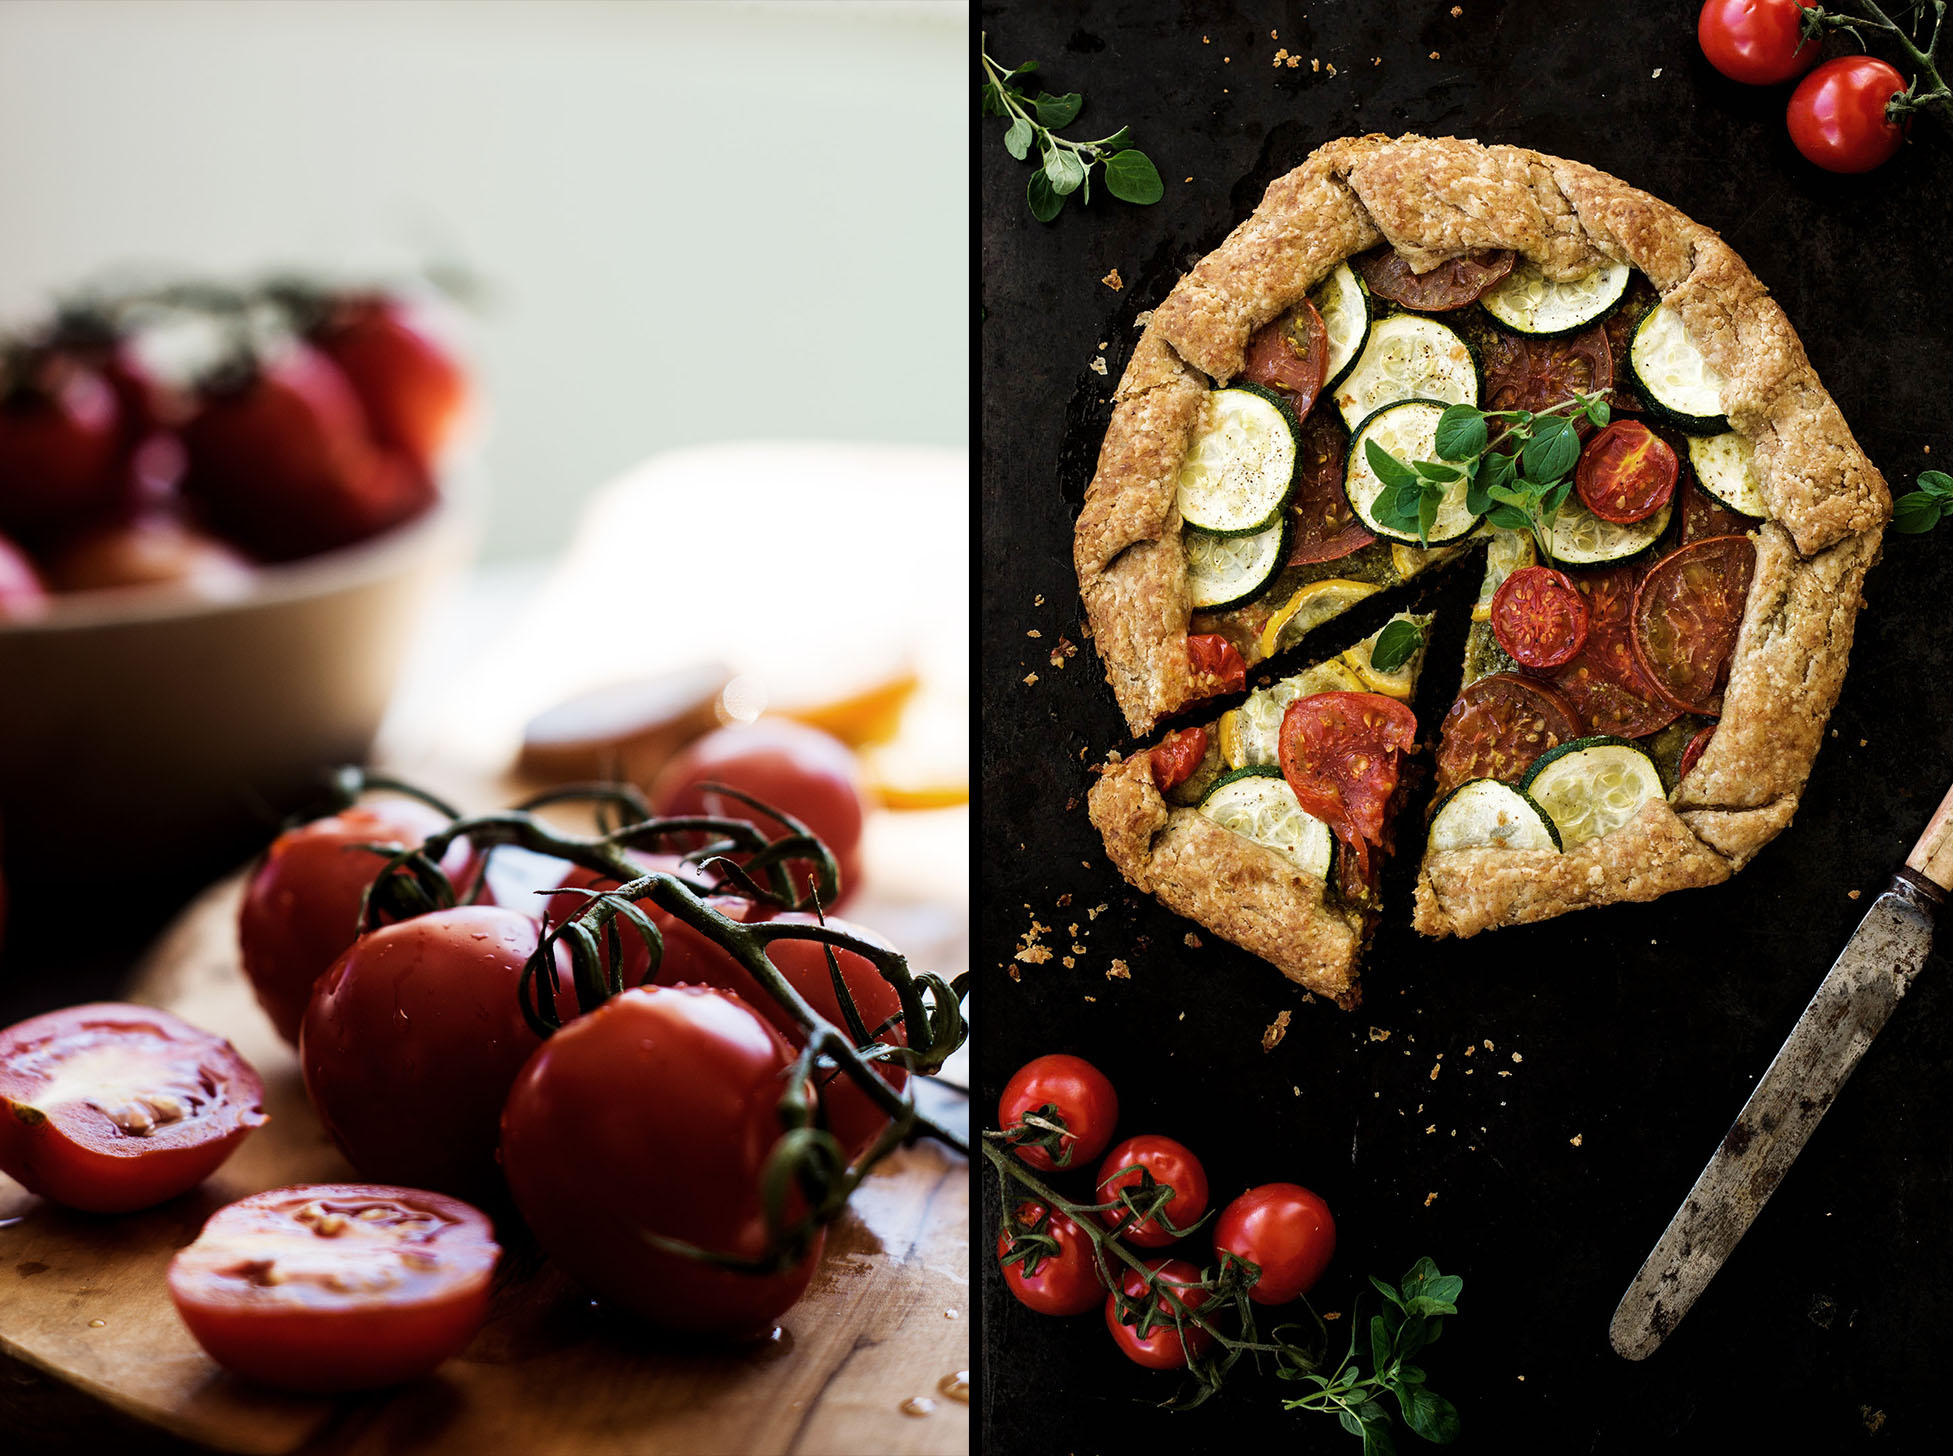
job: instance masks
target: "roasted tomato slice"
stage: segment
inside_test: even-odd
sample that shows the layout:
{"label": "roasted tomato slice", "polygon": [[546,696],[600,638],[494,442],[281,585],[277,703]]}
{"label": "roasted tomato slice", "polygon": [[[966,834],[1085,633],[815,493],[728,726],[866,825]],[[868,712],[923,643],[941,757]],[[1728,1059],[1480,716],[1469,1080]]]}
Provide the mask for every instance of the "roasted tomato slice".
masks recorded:
{"label": "roasted tomato slice", "polygon": [[1368,879],[1371,845],[1382,843],[1387,805],[1398,785],[1403,757],[1416,746],[1417,723],[1409,706],[1376,693],[1328,692],[1301,698],[1287,706],[1280,730],[1279,753],[1282,772],[1304,810],[1329,825],[1354,857],[1359,877]]}
{"label": "roasted tomato slice", "polygon": [[[1614,375],[1613,356],[1605,329],[1598,325],[1563,338],[1527,338],[1499,330],[1483,337],[1481,347],[1485,384],[1483,407],[1489,410],[1520,410],[1538,412],[1560,404],[1578,394],[1602,393],[1611,387]],[[1584,418],[1575,422],[1584,431]]]}
{"label": "roasted tomato slice", "polygon": [[1491,627],[1501,648],[1522,666],[1537,669],[1553,669],[1571,660],[1584,645],[1588,632],[1588,611],[1584,600],[1566,573],[1540,566],[1528,566],[1512,572],[1495,592],[1490,610]]}
{"label": "roasted tomato slice", "polygon": [[1188,780],[1199,767],[1206,755],[1208,747],[1208,733],[1204,726],[1196,726],[1173,732],[1149,752],[1151,768],[1156,787],[1163,793]]}
{"label": "roasted tomato slice", "polygon": [[1755,550],[1748,536],[1722,536],[1686,545],[1655,564],[1640,584],[1633,601],[1633,651],[1644,672],[1662,697],[1682,711],[1718,715],[1721,709],[1722,687],[1745,607],[1755,563]]}
{"label": "roasted tomato slice", "polygon": [[1755,523],[1726,507],[1694,483],[1682,491],[1682,517],[1680,544],[1684,545],[1713,537],[1746,534]]}
{"label": "roasted tomato slice", "polygon": [[1303,564],[1339,559],[1361,549],[1376,539],[1355,517],[1344,490],[1345,459],[1350,435],[1335,411],[1326,409],[1321,415],[1311,414],[1302,426],[1294,491],[1290,505],[1291,530],[1289,564]]}
{"label": "roasted tomato slice", "polygon": [[1696,732],[1685,747],[1679,765],[1678,778],[1686,778],[1701,756],[1715,732],[1717,724],[1711,723]]}
{"label": "roasted tomato slice", "polygon": [[1317,309],[1305,298],[1286,314],[1259,330],[1248,342],[1241,379],[1284,392],[1299,420],[1308,414],[1325,381],[1329,346],[1327,329]]}
{"label": "roasted tomato slice", "polygon": [[1437,759],[1437,797],[1469,779],[1487,777],[1515,783],[1545,751],[1581,736],[1580,719],[1563,696],[1546,684],[1515,674],[1501,673],[1478,678],[1464,689],[1444,719]]}
{"label": "roasted tomato slice", "polygon": [[283,1388],[311,1391],[356,1390],[398,1383],[424,1375],[469,1343],[486,1314],[491,1276],[500,1252],[487,1217],[466,1203],[433,1193],[376,1184],[294,1186],[268,1190],[218,1210],[171,1263],[168,1280],[171,1298],[191,1332],[211,1358],[236,1375]]}
{"label": "roasted tomato slice", "polygon": [[1193,634],[1187,638],[1190,668],[1201,697],[1240,691],[1246,686],[1246,664],[1237,648],[1221,634]]}
{"label": "roasted tomato slice", "polygon": [[1656,731],[1677,717],[1677,710],[1661,696],[1640,665],[1631,641],[1630,615],[1641,570],[1632,565],[1580,572],[1574,583],[1588,604],[1589,628],[1586,645],[1571,661],[1553,672],[1551,682],[1578,713],[1587,732],[1634,739]]}
{"label": "roasted tomato slice", "polygon": [[0,1169],[35,1193],[67,1206],[94,1212],[121,1212],[145,1208],[187,1191],[215,1171],[249,1132],[265,1122],[260,1078],[227,1041],[154,1007],[97,1002],[48,1013],[0,1031]]}
{"label": "roasted tomato slice", "polygon": [[1576,470],[1576,486],[1580,499],[1594,515],[1612,523],[1627,524],[1648,519],[1672,498],[1680,465],[1675,449],[1637,420],[1618,420],[1601,430],[1584,446]]}
{"label": "roasted tomato slice", "polygon": [[1481,250],[1445,261],[1423,274],[1413,272],[1407,259],[1387,246],[1351,261],[1372,292],[1415,311],[1433,312],[1454,310],[1474,302],[1485,289],[1509,274],[1517,259],[1510,250]]}

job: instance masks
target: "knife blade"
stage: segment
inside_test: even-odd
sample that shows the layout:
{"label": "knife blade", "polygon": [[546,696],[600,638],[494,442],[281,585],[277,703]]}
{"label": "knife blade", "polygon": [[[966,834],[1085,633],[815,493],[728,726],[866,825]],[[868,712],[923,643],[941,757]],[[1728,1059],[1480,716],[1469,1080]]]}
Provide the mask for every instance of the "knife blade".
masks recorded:
{"label": "knife blade", "polygon": [[1870,1044],[1912,984],[1930,951],[1934,913],[1953,884],[1953,790],[1949,792],[1903,867],[1867,912],[1624,1295],[1610,1325],[1610,1342],[1620,1355],[1637,1361],[1654,1352],[1700,1296],[1777,1187]]}

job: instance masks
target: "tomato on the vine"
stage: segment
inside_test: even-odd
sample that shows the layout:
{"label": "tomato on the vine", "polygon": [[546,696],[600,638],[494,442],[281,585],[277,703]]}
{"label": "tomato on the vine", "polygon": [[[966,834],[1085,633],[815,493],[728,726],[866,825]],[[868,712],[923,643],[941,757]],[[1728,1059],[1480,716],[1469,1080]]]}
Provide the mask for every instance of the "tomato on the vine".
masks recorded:
{"label": "tomato on the vine", "polygon": [[48,592],[38,572],[27,555],[4,536],[0,536],[0,622],[11,620],[28,620],[42,615],[48,608]]}
{"label": "tomato on the vine", "polygon": [[[647,1234],[728,1256],[756,1261],[771,1252],[760,1178],[782,1134],[778,1107],[792,1059],[786,1043],[740,999],[709,987],[651,987],[630,989],[558,1031],[535,1052],[510,1089],[502,1121],[501,1159],[514,1200],[545,1251],[602,1299],[668,1328],[737,1337],[762,1335],[802,1295],[818,1261],[825,1233],[817,1233],[804,1257],[776,1272],[758,1273],[716,1266],[653,1243]],[[806,1212],[798,1190],[790,1192],[783,1213],[789,1223]]]}
{"label": "tomato on the vine", "polygon": [[1121,1228],[1132,1212],[1124,1207],[1099,1213],[1099,1220],[1133,1245],[1148,1248],[1164,1247],[1174,1242],[1206,1212],[1209,1193],[1207,1178],[1199,1159],[1181,1143],[1160,1135],[1143,1134],[1124,1140],[1107,1155],[1099,1170],[1096,1198],[1099,1203],[1115,1202],[1129,1188],[1137,1201],[1158,1195],[1142,1193],[1150,1176],[1152,1183],[1169,1187],[1173,1190],[1162,1208]]}
{"label": "tomato on the vine", "polygon": [[1789,102],[1786,117],[1791,139],[1805,159],[1832,173],[1855,174],[1873,170],[1896,154],[1904,139],[1904,127],[1888,119],[1887,103],[1908,88],[1898,69],[1869,55],[1837,57],[1818,67],[1798,85]]}
{"label": "tomato on the vine", "polygon": [[1698,42],[1712,66],[1730,79],[1749,85],[1772,85],[1793,79],[1815,64],[1821,53],[1820,41],[1802,37],[1801,14],[1818,0],[1706,0],[1697,19]]}
{"label": "tomato on the vine", "polygon": [[[1126,1324],[1121,1316],[1119,1294],[1106,1295],[1105,1319],[1116,1346],[1132,1361],[1153,1370],[1172,1370],[1186,1367],[1190,1354],[1197,1359],[1213,1347],[1215,1337],[1192,1323],[1180,1324],[1165,1292],[1154,1296],[1160,1317],[1148,1335],[1141,1336],[1137,1322]],[[1145,1262],[1148,1269],[1175,1285],[1198,1283],[1201,1271],[1180,1259],[1158,1259]],[[1127,1269],[1120,1288],[1129,1299],[1141,1299],[1146,1293],[1146,1284],[1139,1272]],[[1173,1294],[1190,1310],[1197,1310],[1208,1301],[1209,1291],[1201,1288],[1173,1289]]]}
{"label": "tomato on the vine", "polygon": [[1031,1168],[1048,1171],[1090,1164],[1109,1145],[1118,1117],[1118,1095],[1105,1075],[1084,1059],[1064,1054],[1047,1054],[1024,1065],[1008,1081],[999,1102],[998,1125],[1007,1134],[1018,1157]]}
{"label": "tomato on the vine", "polygon": [[233,548],[196,527],[181,512],[152,508],[104,522],[67,541],[47,556],[47,577],[55,590],[65,592],[149,586],[170,586],[212,601],[237,597],[248,589],[254,577],[250,563]]}
{"label": "tomato on the vine", "polygon": [[459,1200],[408,1188],[346,1184],[280,1187],[225,1206],[209,1218],[195,1241],[176,1254],[167,1273],[171,1298],[189,1330],[213,1360],[235,1374],[280,1388],[324,1392],[373,1388],[421,1377],[467,1344],[486,1316],[492,1274],[500,1252],[487,1217]]}
{"label": "tomato on the vine", "polygon": [[[1029,1231],[1014,1241],[1007,1225],[999,1234],[996,1250],[1007,1287],[1020,1302],[1038,1313],[1066,1317],[1095,1309],[1107,1292],[1098,1272],[1090,1239],[1073,1220],[1032,1199],[1018,1204],[1015,1219]],[[1042,1243],[1046,1238],[1057,1244],[1055,1253]],[[1023,1253],[1016,1259],[1009,1257],[1023,1247]]]}
{"label": "tomato on the vine", "polygon": [[121,427],[115,394],[99,374],[66,357],[51,355],[37,362],[29,376],[0,386],[0,530],[36,539],[113,504],[117,491]]}
{"label": "tomato on the vine", "polygon": [[193,1188],[217,1169],[251,1130],[264,1123],[261,1079],[227,1041],[157,1008],[98,1002],[51,1012],[0,1031],[0,1169],[33,1192],[72,1208],[107,1213],[146,1208]]}
{"label": "tomato on the vine", "polygon": [[1335,1225],[1328,1206],[1320,1196],[1296,1183],[1273,1183],[1249,1189],[1226,1205],[1215,1222],[1214,1241],[1217,1253],[1227,1253],[1255,1266],[1260,1275],[1249,1291],[1251,1300],[1264,1304],[1284,1304],[1300,1297],[1314,1285],[1329,1263],[1335,1248]]}
{"label": "tomato on the vine", "polygon": [[380,293],[343,298],[311,336],[314,344],[341,368],[358,396],[373,437],[383,445],[403,453],[424,472],[432,474],[465,417],[469,401],[468,380],[453,352],[443,341],[425,309],[408,300]]}

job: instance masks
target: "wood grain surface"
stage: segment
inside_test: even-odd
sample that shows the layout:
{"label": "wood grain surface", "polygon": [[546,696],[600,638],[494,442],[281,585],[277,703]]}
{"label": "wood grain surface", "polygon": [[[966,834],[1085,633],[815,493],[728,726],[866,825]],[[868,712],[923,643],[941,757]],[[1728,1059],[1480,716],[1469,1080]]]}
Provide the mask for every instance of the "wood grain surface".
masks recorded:
{"label": "wood grain surface", "polygon": [[89,1449],[59,1441],[70,1421],[34,1373],[53,1376],[135,1422],[220,1451],[318,1456],[389,1452],[460,1453],[955,1453],[968,1449],[967,1407],[947,1390],[969,1363],[967,1162],[931,1143],[900,1150],[861,1190],[831,1236],[813,1287],[767,1342],[723,1350],[667,1340],[609,1318],[511,1229],[502,1232],[506,1250],[488,1323],[468,1349],[425,1381],[372,1396],[330,1400],[269,1392],[228,1377],[204,1356],[174,1313],[163,1282],[168,1261],[218,1206],[265,1187],[352,1176],[306,1104],[296,1062],[256,1007],[236,965],[234,923],[240,881],[232,878],[197,899],[145,960],[130,993],[229,1037],[263,1075],[269,1120],[206,1185],[157,1209],[126,1217],[85,1216],[50,1206],[0,1176],[0,1346],[9,1379],[0,1391],[0,1431],[26,1432],[35,1449]]}

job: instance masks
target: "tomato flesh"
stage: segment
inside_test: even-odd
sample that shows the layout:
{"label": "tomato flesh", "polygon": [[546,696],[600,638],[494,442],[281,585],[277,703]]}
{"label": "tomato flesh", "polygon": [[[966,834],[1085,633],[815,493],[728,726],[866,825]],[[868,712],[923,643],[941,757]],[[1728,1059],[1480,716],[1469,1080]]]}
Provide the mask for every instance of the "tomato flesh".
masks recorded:
{"label": "tomato flesh", "polygon": [[1441,729],[1436,793],[1439,798],[1463,782],[1484,776],[1515,784],[1536,759],[1550,749],[1581,736],[1580,718],[1565,698],[1550,686],[1516,674],[1500,673],[1478,678],[1464,689],[1447,714]]}
{"label": "tomato flesh", "polygon": [[1310,1190],[1294,1183],[1274,1183],[1249,1189],[1224,1207],[1214,1227],[1216,1253],[1228,1253],[1255,1266],[1260,1273],[1248,1293],[1254,1302],[1271,1305],[1287,1303],[1302,1296],[1315,1284],[1331,1260],[1335,1246],[1335,1224],[1325,1200]]}
{"label": "tomato flesh", "polygon": [[1176,731],[1150,751],[1150,762],[1155,784],[1163,793],[1190,779],[1204,760],[1208,750],[1208,733],[1204,726],[1197,726]]}
{"label": "tomato flesh", "polygon": [[1246,664],[1237,648],[1224,636],[1217,634],[1192,634],[1187,639],[1190,669],[1194,679],[1197,697],[1242,691],[1246,683]]}
{"label": "tomato flesh", "polygon": [[1723,681],[1740,627],[1755,563],[1755,548],[1746,535],[1708,538],[1678,549],[1652,567],[1637,589],[1633,605],[1633,652],[1648,679],[1667,702],[1680,711],[1716,715],[1721,711]]}
{"label": "tomato flesh", "polygon": [[157,1008],[97,1002],[33,1017],[0,1033],[0,1169],[33,1192],[65,1206],[103,1214],[147,1208],[186,1191],[214,1172],[252,1129],[264,1123],[261,1079],[228,1042]]}
{"label": "tomato flesh", "polygon": [[1572,580],[1563,572],[1540,566],[1526,566],[1510,573],[1494,594],[1489,617],[1499,646],[1520,665],[1536,669],[1552,669],[1570,661],[1584,645],[1588,634],[1588,608]]}
{"label": "tomato flesh", "polygon": [[1637,420],[1616,420],[1589,440],[1583,449],[1576,468],[1576,489],[1582,502],[1597,517],[1616,524],[1631,524],[1651,517],[1672,499],[1680,465],[1675,449]]}
{"label": "tomato flesh", "polygon": [[[1010,1134],[1017,1156],[1028,1166],[1045,1172],[1091,1163],[1108,1147],[1118,1118],[1118,1097],[1109,1079],[1092,1064],[1077,1056],[1055,1053],[1035,1058],[1012,1075],[999,1100],[998,1127]],[[1044,1123],[1062,1124],[1063,1131],[1057,1134],[1055,1157],[1050,1147],[1024,1145],[1050,1135],[1050,1128],[1024,1124],[1028,1116]]]}
{"label": "tomato flesh", "polygon": [[[1018,1206],[1015,1218],[1030,1232],[1020,1241],[1014,1241],[1007,1227],[998,1234],[997,1252],[1006,1286],[1019,1301],[1039,1313],[1056,1316],[1083,1314],[1097,1307],[1107,1291],[1098,1274],[1090,1239],[1068,1216],[1049,1211],[1042,1203],[1027,1200]],[[1041,1245],[1041,1240],[1047,1238],[1058,1244],[1055,1254]],[[1009,1258],[1021,1245],[1025,1251],[1019,1258]]]}
{"label": "tomato flesh", "polygon": [[1387,247],[1351,260],[1372,292],[1417,312],[1451,311],[1475,301],[1483,291],[1510,273],[1517,259],[1510,250],[1482,250],[1444,261],[1425,273],[1415,273],[1404,256]]}
{"label": "tomato flesh", "polygon": [[1581,572],[1575,584],[1588,605],[1589,629],[1586,644],[1572,660],[1552,672],[1551,683],[1578,714],[1587,732],[1630,738],[1646,736],[1673,721],[1678,711],[1661,696],[1641,665],[1632,643],[1631,606],[1644,568],[1629,564]]}
{"label": "tomato flesh", "polygon": [[374,1185],[299,1185],[263,1192],[221,1209],[206,1222],[196,1241],[174,1256],[168,1274],[169,1292],[181,1317],[206,1353],[233,1374],[280,1388],[320,1392],[375,1388],[421,1377],[464,1347],[484,1322],[498,1249],[487,1217],[466,1203],[424,1191]]}
{"label": "tomato flesh", "polygon": [[1248,342],[1241,379],[1282,392],[1299,420],[1308,414],[1325,381],[1329,344],[1326,326],[1314,305],[1305,298],[1285,315],[1259,330]]}
{"label": "tomato flesh", "polygon": [[1131,1210],[1123,1207],[1099,1213],[1100,1220],[1129,1243],[1140,1247],[1159,1248],[1172,1243],[1206,1211],[1209,1193],[1205,1170],[1196,1156],[1184,1145],[1163,1136],[1146,1134],[1124,1140],[1108,1154],[1099,1169],[1096,1202],[1111,1203],[1126,1189],[1140,1190],[1149,1174],[1155,1184],[1170,1186],[1172,1193],[1161,1210],[1135,1221]]}
{"label": "tomato flesh", "polygon": [[1698,730],[1691,738],[1685,748],[1680,760],[1678,778],[1686,778],[1695,766],[1715,732],[1717,724],[1711,723]]}
{"label": "tomato flesh", "polygon": [[1336,411],[1326,410],[1319,414],[1312,413],[1302,424],[1298,464],[1289,511],[1291,525],[1288,564],[1306,564],[1346,557],[1377,539],[1356,518],[1343,488],[1349,435]]}
{"label": "tomato flesh", "polygon": [[1369,878],[1370,847],[1383,842],[1387,806],[1398,785],[1403,757],[1416,746],[1417,724],[1407,705],[1376,693],[1329,692],[1298,699],[1286,708],[1279,735],[1279,756],[1283,774],[1304,810],[1327,824],[1349,851],[1361,879]]}
{"label": "tomato flesh", "polygon": [[1817,0],[1706,0],[1698,17],[1697,34],[1704,55],[1716,70],[1736,82],[1752,85],[1774,85],[1794,78],[1816,63],[1821,53],[1821,42],[1801,37],[1801,12]]}
{"label": "tomato flesh", "polygon": [[[1137,1325],[1123,1322],[1116,1293],[1107,1295],[1105,1307],[1106,1324],[1117,1347],[1132,1361],[1152,1370],[1183,1369],[1189,1362],[1189,1355],[1197,1359],[1213,1347],[1215,1337],[1190,1322],[1183,1327],[1175,1324],[1176,1313],[1163,1292],[1155,1298],[1161,1316],[1148,1335],[1142,1336]],[[1200,1279],[1200,1271],[1182,1259],[1159,1259],[1146,1262],[1147,1269],[1176,1284],[1193,1284]],[[1143,1298],[1147,1286],[1137,1271],[1126,1270],[1120,1288],[1129,1299]],[[1189,1310],[1197,1310],[1206,1303],[1210,1292],[1204,1289],[1175,1289],[1174,1293]]]}
{"label": "tomato flesh", "polygon": [[469,404],[467,378],[453,352],[442,342],[424,312],[405,300],[377,294],[344,299],[313,336],[313,343],[340,367],[358,396],[374,439],[408,456],[423,472],[433,472],[463,421]]}

